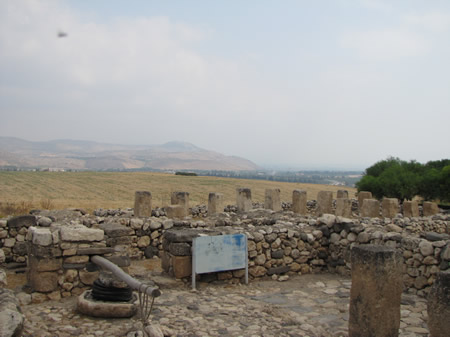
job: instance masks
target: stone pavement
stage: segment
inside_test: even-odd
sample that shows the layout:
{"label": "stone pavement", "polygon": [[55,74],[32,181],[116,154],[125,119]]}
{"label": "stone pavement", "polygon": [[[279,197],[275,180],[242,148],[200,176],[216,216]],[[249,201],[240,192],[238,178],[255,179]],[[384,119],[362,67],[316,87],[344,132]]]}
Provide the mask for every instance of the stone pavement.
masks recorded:
{"label": "stone pavement", "polygon": [[[270,279],[254,281],[247,285],[234,285],[223,283],[210,284],[200,283],[197,291],[192,291],[189,284],[165,278],[154,273],[153,279],[162,287],[163,295],[156,299],[151,318],[153,323],[159,325],[165,336],[274,336],[347,336],[349,295],[351,282],[349,278],[336,275],[324,274],[293,276],[283,282]],[[91,336],[138,336],[129,332],[136,329],[137,317],[130,319],[102,319],[87,317],[77,313],[75,309],[75,298],[67,298],[62,300],[28,305],[22,307],[27,319],[23,336]],[[400,336],[427,336],[428,332],[426,324],[426,300],[414,295],[403,294],[402,299]]]}

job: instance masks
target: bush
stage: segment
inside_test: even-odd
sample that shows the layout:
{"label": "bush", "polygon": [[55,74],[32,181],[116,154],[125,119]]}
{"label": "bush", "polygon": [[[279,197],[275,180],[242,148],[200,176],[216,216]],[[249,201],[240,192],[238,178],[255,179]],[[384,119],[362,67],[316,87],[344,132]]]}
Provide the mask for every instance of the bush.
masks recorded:
{"label": "bush", "polygon": [[175,175],[190,176],[197,176],[197,174],[193,172],[176,172]]}
{"label": "bush", "polygon": [[358,191],[366,190],[371,192],[376,198],[389,197],[397,198],[401,200],[406,199],[410,200],[418,194],[426,200],[440,199],[442,201],[446,201],[450,200],[450,160],[431,161],[424,165],[414,161],[407,162],[396,158],[391,157],[386,160],[380,161],[366,169],[365,173],[361,180],[356,184]]}

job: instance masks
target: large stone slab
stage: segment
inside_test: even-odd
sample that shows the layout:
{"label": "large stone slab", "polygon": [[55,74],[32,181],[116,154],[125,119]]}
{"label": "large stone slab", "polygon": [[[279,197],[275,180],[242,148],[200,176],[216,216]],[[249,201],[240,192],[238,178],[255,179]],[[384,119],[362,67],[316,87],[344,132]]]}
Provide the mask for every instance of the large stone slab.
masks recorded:
{"label": "large stone slab", "polygon": [[100,241],[104,239],[104,231],[100,229],[91,228],[81,225],[76,225],[74,226],[65,226],[60,229],[61,240],[64,241],[78,242],[79,241],[90,241],[88,242]]}
{"label": "large stone slab", "polygon": [[105,223],[100,225],[100,229],[102,229],[107,236],[111,238],[114,237],[118,237],[134,235],[135,233],[133,229],[129,227],[125,226],[115,223]]}
{"label": "large stone slab", "polygon": [[7,227],[12,228],[20,228],[25,227],[27,228],[32,226],[36,226],[36,217],[33,215],[21,215],[23,216],[18,216],[10,218],[7,223]]}

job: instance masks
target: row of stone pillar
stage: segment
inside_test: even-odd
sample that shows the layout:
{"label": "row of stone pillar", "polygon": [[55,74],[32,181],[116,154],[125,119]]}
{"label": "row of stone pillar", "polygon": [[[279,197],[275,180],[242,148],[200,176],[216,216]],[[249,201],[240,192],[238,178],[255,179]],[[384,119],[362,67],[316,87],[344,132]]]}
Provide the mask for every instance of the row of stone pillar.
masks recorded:
{"label": "row of stone pillar", "polygon": [[[369,245],[360,245],[352,248],[351,257],[352,283],[350,297],[349,322],[349,337],[397,337],[400,325],[400,309],[403,286],[402,277],[402,254],[394,249],[383,246]],[[450,328],[450,271],[438,273],[437,278],[430,292],[428,300],[428,326],[431,337],[444,337],[449,336]]]}
{"label": "row of stone pillar", "polygon": [[[168,217],[180,218],[188,215],[189,207],[189,192],[173,192],[171,195],[171,204],[165,208]],[[358,204],[361,217],[380,217],[380,202],[372,197],[371,192],[362,191],[358,193]],[[150,192],[146,191],[137,191],[135,195],[135,203],[134,208],[135,216],[140,217],[147,217],[151,216],[152,204],[152,197]],[[352,202],[348,197],[348,191],[344,190],[337,190],[336,208],[334,212],[337,216],[352,217]],[[317,204],[316,215],[329,214],[333,214],[333,193],[330,191],[319,191],[317,197]],[[236,188],[236,202],[238,212],[248,212],[253,208],[251,188]],[[292,196],[292,203],[291,210],[295,213],[303,215],[307,215],[307,192],[304,190],[294,190]],[[264,207],[274,211],[282,211],[280,195],[280,189],[266,189]],[[399,204],[397,198],[384,198],[381,203],[381,216],[387,218],[394,218],[399,211]],[[220,193],[210,193],[208,199],[208,214],[213,214],[224,211],[224,195]],[[404,201],[403,206],[403,213],[405,217],[419,217],[419,207],[417,201]],[[440,211],[435,203],[427,202],[423,202],[423,215],[427,216],[436,214]]]}

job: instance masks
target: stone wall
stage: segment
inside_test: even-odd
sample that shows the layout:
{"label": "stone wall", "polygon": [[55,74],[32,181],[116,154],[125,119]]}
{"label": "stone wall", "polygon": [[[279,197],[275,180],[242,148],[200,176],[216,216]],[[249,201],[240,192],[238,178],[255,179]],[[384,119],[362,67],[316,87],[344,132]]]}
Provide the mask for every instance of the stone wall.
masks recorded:
{"label": "stone wall", "polygon": [[[204,218],[188,217],[182,220],[170,219],[163,216],[135,218],[132,210],[99,210],[90,215],[80,210],[54,211],[37,211],[28,216],[0,220],[0,262],[22,264],[28,261],[31,278],[29,284],[35,292],[33,296],[35,301],[79,294],[96,279],[96,267],[89,262],[92,255],[101,255],[113,259],[124,267],[130,262],[123,256],[138,259],[159,254],[167,266],[167,250],[172,256],[185,256],[180,263],[189,263],[189,248],[184,245],[170,251],[164,238],[167,231],[187,230],[209,232],[216,234],[244,233],[248,236],[249,266],[250,279],[265,276],[276,278],[281,274],[318,272],[322,271],[345,273],[349,272],[351,246],[370,243],[383,245],[399,250],[404,258],[403,274],[405,287],[410,292],[426,294],[438,271],[449,269],[450,259],[449,216],[442,214],[426,217],[408,218],[398,215],[394,218],[346,218],[328,214],[318,217],[311,215],[302,215],[289,211],[276,212],[259,207],[244,213],[224,212]],[[209,274],[207,278],[229,279],[231,283],[244,277],[242,271]],[[182,273],[173,274],[180,277],[188,277]],[[175,255],[176,251],[184,251],[183,255]],[[183,264],[184,272],[190,268]]]}

